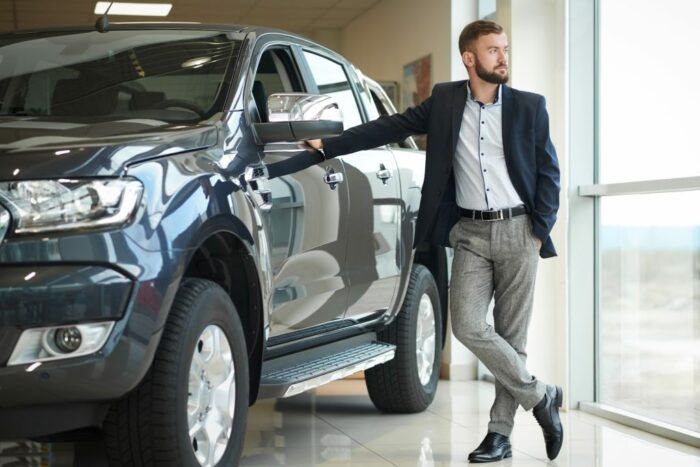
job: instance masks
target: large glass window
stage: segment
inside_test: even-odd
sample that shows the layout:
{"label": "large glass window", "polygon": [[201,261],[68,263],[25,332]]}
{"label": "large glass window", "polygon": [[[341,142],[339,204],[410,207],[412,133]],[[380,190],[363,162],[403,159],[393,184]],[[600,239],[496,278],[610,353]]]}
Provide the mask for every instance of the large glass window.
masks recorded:
{"label": "large glass window", "polygon": [[605,197],[601,201],[600,256],[600,398],[601,402],[700,433],[700,417],[696,407],[700,398],[700,261],[700,209],[688,209],[683,217],[672,217],[653,214],[665,212],[665,206],[700,206],[700,191],[677,193]]}
{"label": "large glass window", "polygon": [[700,151],[697,144],[697,110],[700,103],[700,87],[693,83],[700,72],[700,62],[694,56],[694,51],[700,42],[700,3],[696,0],[670,0],[660,3],[655,0],[600,0],[600,81],[599,85],[600,159],[600,183],[610,183],[700,175]]}
{"label": "large glass window", "polygon": [[[655,183],[651,193],[601,197],[598,242],[599,333],[598,396],[601,403],[700,433],[700,353],[700,191],[674,192],[663,183]],[[700,91],[692,82],[700,67],[690,51],[700,42],[700,2],[693,0],[670,0],[662,4],[651,0],[599,0],[600,73],[598,110],[599,126],[599,180],[603,183],[633,182],[700,176],[700,157],[695,141],[696,109],[700,104]]]}

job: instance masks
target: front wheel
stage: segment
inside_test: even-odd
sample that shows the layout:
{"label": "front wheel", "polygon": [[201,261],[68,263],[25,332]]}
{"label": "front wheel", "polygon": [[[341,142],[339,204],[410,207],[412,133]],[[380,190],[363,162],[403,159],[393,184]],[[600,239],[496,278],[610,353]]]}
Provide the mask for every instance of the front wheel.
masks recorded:
{"label": "front wheel", "polygon": [[237,465],[242,451],[248,405],[248,362],[244,331],[233,303],[224,290],[213,282],[201,279],[184,278],[179,288],[151,368],[144,380],[136,390],[112,406],[103,425],[104,437],[110,464],[114,466],[224,466]]}
{"label": "front wheel", "polygon": [[412,269],[408,287],[404,301],[396,319],[378,335],[379,340],[396,345],[396,354],[393,360],[365,371],[365,375],[367,388],[372,402],[380,411],[396,413],[412,413],[424,411],[434,399],[438,381],[442,347],[442,316],[437,286],[430,271],[424,266],[416,263]]}

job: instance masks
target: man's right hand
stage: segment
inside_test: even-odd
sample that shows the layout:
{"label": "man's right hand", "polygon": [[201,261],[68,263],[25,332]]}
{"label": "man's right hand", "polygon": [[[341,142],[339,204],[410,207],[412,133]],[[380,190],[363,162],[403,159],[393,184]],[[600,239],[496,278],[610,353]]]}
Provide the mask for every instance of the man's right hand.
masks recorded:
{"label": "man's right hand", "polygon": [[314,149],[319,150],[323,149],[323,144],[321,139],[314,139],[312,140],[306,140],[305,143],[309,146]]}

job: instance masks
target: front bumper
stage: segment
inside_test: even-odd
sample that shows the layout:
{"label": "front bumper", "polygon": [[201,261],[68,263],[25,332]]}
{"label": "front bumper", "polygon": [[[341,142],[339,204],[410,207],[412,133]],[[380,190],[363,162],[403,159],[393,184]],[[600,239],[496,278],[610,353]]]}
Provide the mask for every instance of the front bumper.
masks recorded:
{"label": "front bumper", "polygon": [[[0,439],[14,439],[41,436],[100,423],[109,401],[120,399],[140,382],[149,368],[160,338],[157,316],[163,301],[152,281],[136,282],[112,268],[93,265],[62,265],[48,266],[24,265],[0,267],[0,422]],[[106,343],[101,350],[91,355],[44,362],[38,365],[27,364],[7,366],[7,362],[22,330],[27,328],[78,323],[88,321],[115,321],[115,325]],[[22,416],[31,420],[22,422]]]}
{"label": "front bumper", "polygon": [[132,280],[115,270],[99,266],[85,265],[50,265],[44,266],[23,265],[19,266],[5,266],[0,269],[0,367],[5,366],[20,334],[22,329],[94,321],[116,321],[122,317],[127,305],[132,286]]}

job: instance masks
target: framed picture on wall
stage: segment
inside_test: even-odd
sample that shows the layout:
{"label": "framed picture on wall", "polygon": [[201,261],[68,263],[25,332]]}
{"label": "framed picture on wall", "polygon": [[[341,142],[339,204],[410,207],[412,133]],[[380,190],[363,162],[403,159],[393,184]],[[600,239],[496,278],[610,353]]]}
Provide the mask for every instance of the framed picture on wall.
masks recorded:
{"label": "framed picture on wall", "polygon": [[[427,55],[403,66],[403,80],[401,84],[402,93],[401,108],[402,111],[408,108],[419,104],[429,97],[432,88],[431,67],[431,55]],[[420,149],[425,149],[425,136],[415,137],[416,142]]]}
{"label": "framed picture on wall", "polygon": [[400,108],[399,101],[399,83],[395,81],[378,81],[378,83],[383,89],[387,95],[387,96],[397,110],[401,109]]}

